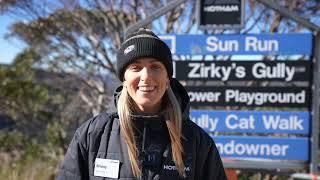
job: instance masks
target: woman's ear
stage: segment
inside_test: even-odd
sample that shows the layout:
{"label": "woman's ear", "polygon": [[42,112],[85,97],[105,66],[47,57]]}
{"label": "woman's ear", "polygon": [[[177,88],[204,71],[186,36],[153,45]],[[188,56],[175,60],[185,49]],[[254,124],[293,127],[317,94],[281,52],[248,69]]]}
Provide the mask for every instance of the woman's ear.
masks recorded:
{"label": "woman's ear", "polygon": [[125,79],[122,83],[123,87],[127,88],[126,87],[126,83]]}

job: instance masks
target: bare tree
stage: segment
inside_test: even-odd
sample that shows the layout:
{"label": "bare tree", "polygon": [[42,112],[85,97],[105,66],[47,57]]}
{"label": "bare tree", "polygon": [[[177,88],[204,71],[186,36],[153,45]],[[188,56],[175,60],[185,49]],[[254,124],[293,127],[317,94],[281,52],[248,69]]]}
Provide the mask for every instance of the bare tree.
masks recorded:
{"label": "bare tree", "polygon": [[[115,57],[116,51],[119,47],[122,39],[124,30],[130,25],[138,21],[147,17],[156,10],[170,1],[163,0],[133,0],[129,1],[119,0],[59,0],[54,2],[46,0],[42,1],[28,0],[4,0],[0,2],[0,8],[2,13],[7,13],[13,16],[25,17],[26,21],[15,23],[11,28],[11,36],[18,37],[39,53],[42,58],[39,66],[49,69],[55,72],[67,72],[79,77],[82,81],[91,91],[82,92],[80,96],[83,101],[86,102],[92,113],[95,114],[103,110],[110,101],[109,89],[114,87],[110,83],[105,81],[105,75],[113,76],[115,73]],[[301,26],[283,17],[279,14],[257,2],[252,0],[247,0],[247,6],[248,10],[245,17],[245,26],[241,31],[242,33],[261,32],[295,32],[303,30]],[[153,22],[150,27],[158,33],[205,33],[209,34],[238,32],[235,30],[211,30],[205,31],[197,30],[196,26],[196,1],[192,0],[188,0],[164,16]],[[304,17],[309,18],[313,21],[318,21],[320,3],[316,0],[296,0],[292,1],[286,0],[277,1],[277,2]]]}

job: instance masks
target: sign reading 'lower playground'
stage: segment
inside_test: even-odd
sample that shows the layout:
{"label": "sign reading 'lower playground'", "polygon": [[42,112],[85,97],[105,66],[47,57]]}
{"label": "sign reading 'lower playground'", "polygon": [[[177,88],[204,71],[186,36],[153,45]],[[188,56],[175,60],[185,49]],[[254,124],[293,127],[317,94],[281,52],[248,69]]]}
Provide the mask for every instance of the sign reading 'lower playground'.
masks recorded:
{"label": "sign reading 'lower playground'", "polygon": [[221,156],[231,158],[256,158],[269,159],[286,160],[290,160],[309,161],[309,142],[308,138],[287,138],[265,137],[252,137],[230,136],[218,136],[213,138]]}
{"label": "sign reading 'lower playground'", "polygon": [[304,107],[308,108],[310,103],[310,97],[309,88],[295,87],[231,87],[210,87],[186,86],[190,99],[191,105],[196,106],[261,106],[294,107]]}
{"label": "sign reading 'lower playground'", "polygon": [[235,81],[252,80],[257,81],[276,80],[288,82],[295,81],[309,81],[311,72],[311,61],[209,61],[175,61],[175,74],[177,79],[182,80],[210,80],[227,81],[231,80]]}

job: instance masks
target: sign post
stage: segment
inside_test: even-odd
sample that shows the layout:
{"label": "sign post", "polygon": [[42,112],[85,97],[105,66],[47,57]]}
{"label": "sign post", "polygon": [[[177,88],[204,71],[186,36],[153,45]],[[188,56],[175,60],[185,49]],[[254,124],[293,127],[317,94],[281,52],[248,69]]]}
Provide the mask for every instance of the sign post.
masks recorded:
{"label": "sign post", "polygon": [[318,163],[319,157],[318,159],[319,153],[318,155],[319,149],[319,121],[320,95],[320,43],[320,31],[316,33],[315,40],[314,57],[313,61],[314,65],[313,70],[313,84],[312,91],[313,95],[312,102],[312,113],[311,111],[313,122],[312,129],[312,133],[311,142],[312,140],[311,147],[311,157],[310,170],[312,174],[316,174],[320,171],[318,171],[318,167],[319,161]]}

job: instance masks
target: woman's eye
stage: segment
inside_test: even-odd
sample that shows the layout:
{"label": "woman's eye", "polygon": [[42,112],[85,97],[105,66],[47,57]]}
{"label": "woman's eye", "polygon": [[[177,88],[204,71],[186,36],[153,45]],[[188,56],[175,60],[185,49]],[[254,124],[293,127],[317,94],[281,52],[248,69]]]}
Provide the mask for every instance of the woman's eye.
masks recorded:
{"label": "woman's eye", "polygon": [[129,69],[135,71],[139,70],[141,68],[139,66],[135,65],[131,65]]}
{"label": "woman's eye", "polygon": [[151,69],[156,70],[158,70],[162,67],[159,65],[153,65],[152,64]]}

